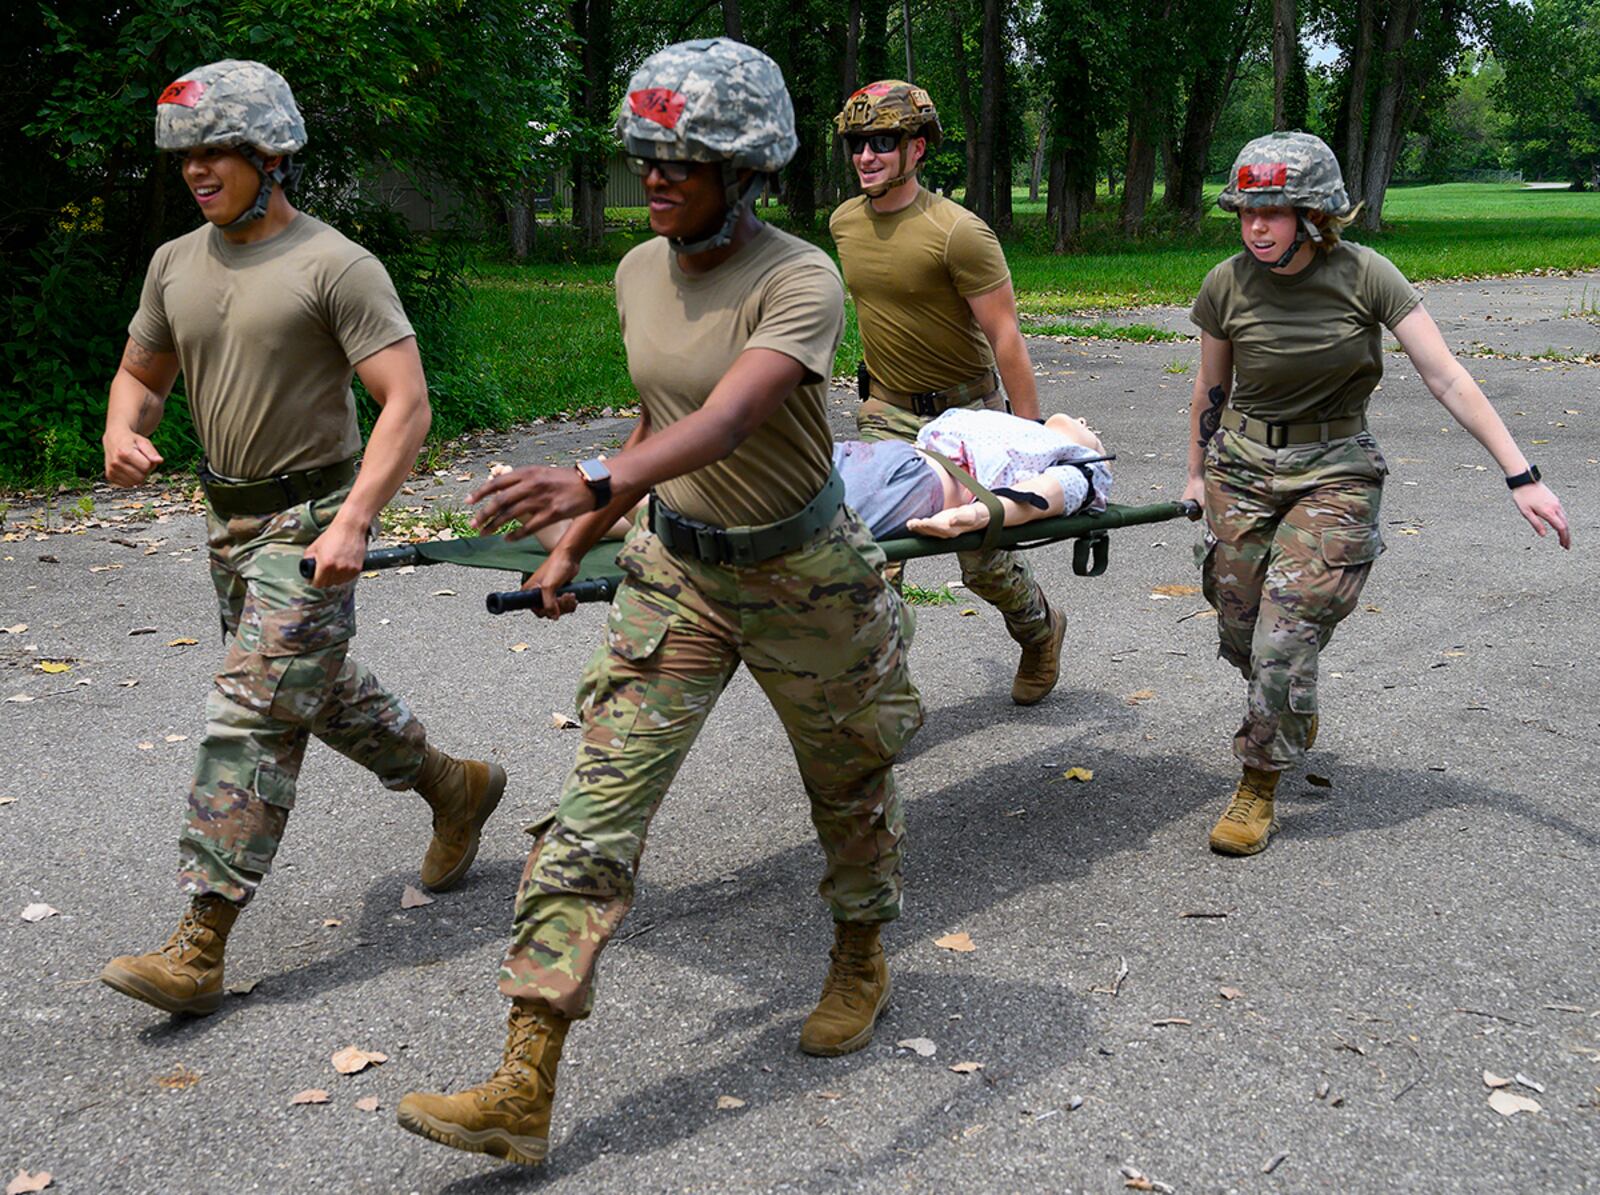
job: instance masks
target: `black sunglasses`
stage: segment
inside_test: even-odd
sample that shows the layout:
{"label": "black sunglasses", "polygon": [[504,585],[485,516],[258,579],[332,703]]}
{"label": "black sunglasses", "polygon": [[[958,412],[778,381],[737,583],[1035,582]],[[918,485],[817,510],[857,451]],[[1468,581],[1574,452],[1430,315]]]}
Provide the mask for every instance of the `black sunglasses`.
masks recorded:
{"label": "black sunglasses", "polygon": [[844,140],[851,156],[859,155],[868,147],[874,154],[882,155],[894,151],[903,140],[904,134],[900,132],[881,132],[869,134],[855,133],[844,134]]}
{"label": "black sunglasses", "polygon": [[626,163],[629,170],[641,178],[646,177],[653,170],[657,171],[668,182],[680,183],[686,180],[692,171],[693,163],[684,161],[672,161],[634,156],[626,156]]}

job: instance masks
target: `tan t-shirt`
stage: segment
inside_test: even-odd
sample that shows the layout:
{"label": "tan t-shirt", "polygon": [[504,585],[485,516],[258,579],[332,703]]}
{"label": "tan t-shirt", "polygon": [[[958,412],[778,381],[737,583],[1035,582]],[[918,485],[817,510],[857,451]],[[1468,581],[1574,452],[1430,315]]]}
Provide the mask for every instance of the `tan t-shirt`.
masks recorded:
{"label": "tan t-shirt", "polygon": [[913,393],[943,390],[973,379],[994,365],[993,353],[966,300],[992,291],[1009,281],[1009,271],[1000,244],[991,229],[974,214],[954,202],[923,189],[908,207],[885,215],[875,211],[864,194],[839,205],[830,218],[830,228],[856,311],[865,358],[872,377],[891,389]]}
{"label": "tan t-shirt", "polygon": [[825,253],[801,239],[764,225],[755,238],[724,263],[705,275],[685,275],[664,236],[651,239],[627,253],[616,272],[617,301],[630,374],[654,430],[660,430],[698,410],[740,354],[755,347],[776,350],[798,361],[807,373],[801,385],[729,457],[656,487],[661,499],[681,514],[722,527],[764,525],[794,515],[815,497],[830,476],[832,438],[825,412],[826,392],[843,326],[843,295],[838,273]]}
{"label": "tan t-shirt", "polygon": [[1381,327],[1392,329],[1421,302],[1421,296],[1392,263],[1368,247],[1341,241],[1328,254],[1317,253],[1304,271],[1280,276],[1257,264],[1246,250],[1212,268],[1204,281],[1191,311],[1192,321],[1210,335],[1232,342],[1234,382],[1229,404],[1248,416],[1279,423],[1312,422],[1361,414],[1382,373]]}
{"label": "tan t-shirt", "polygon": [[352,457],[362,448],[351,384],[354,364],[414,333],[391,281],[378,259],[326,224],[300,213],[282,232],[264,241],[236,246],[209,224],[161,246],[152,259],[129,335],[147,350],[178,354],[191,412],[211,469],[225,476],[246,481],[329,464]]}

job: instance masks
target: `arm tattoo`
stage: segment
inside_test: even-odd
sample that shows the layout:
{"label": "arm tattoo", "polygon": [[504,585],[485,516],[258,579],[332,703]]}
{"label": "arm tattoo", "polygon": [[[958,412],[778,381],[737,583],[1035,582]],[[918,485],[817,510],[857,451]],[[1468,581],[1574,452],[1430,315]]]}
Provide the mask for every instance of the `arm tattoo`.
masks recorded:
{"label": "arm tattoo", "polygon": [[139,432],[148,435],[160,422],[164,409],[164,401],[146,387],[141,403],[136,425]]}
{"label": "arm tattoo", "polygon": [[154,363],[157,355],[130,337],[127,342],[122,363],[132,371],[149,369]]}
{"label": "arm tattoo", "polygon": [[1219,428],[1222,408],[1226,401],[1227,395],[1222,384],[1211,388],[1207,396],[1209,406],[1201,412],[1199,421],[1200,433],[1199,444],[1203,449],[1215,435]]}

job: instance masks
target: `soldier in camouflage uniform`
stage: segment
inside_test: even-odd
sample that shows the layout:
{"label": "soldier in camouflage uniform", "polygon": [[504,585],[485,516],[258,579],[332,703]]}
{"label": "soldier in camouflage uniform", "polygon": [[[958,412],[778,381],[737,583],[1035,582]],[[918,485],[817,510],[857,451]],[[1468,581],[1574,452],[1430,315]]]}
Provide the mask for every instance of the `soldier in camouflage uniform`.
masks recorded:
{"label": "soldier in camouflage uniform", "polygon": [[[989,226],[966,209],[921,187],[916,174],[923,157],[937,147],[943,132],[927,91],[901,80],[883,80],[856,90],[835,119],[836,132],[844,141],[864,193],[838,206],[829,223],[856,309],[865,360],[858,374],[862,402],[856,414],[860,439],[870,442],[892,439],[914,442],[922,426],[951,408],[1005,410],[1041,422],[1032,365],[1017,323],[1014,293],[1003,251]],[[1057,684],[1065,622],[1060,610],[1050,605],[1021,554],[996,549],[958,553],[963,584],[1001,611],[1008,633],[1023,649],[1011,693],[1016,704],[1040,702]],[[889,575],[899,585],[898,566]]]}
{"label": "soldier in camouflage uniform", "polygon": [[[455,885],[473,861],[482,827],[504,790],[505,774],[497,765],[453,759],[434,748],[408,707],[347,653],[355,630],[354,590],[372,521],[408,474],[430,422],[427,392],[413,333],[388,276],[376,259],[321,222],[296,212],[285,193],[297,174],[291,158],[307,141],[301,117],[286,81],[260,63],[228,60],[201,67],[165,89],[157,103],[157,145],[183,156],[183,175],[207,223],[156,251],[111,391],[104,442],[107,478],[124,487],[142,483],[162,459],[150,440],[180,370],[203,447],[210,567],[229,651],[210,694],[180,850],[179,884],[193,898],[174,935],[154,953],[115,958],[101,975],[108,986],[170,1012],[204,1015],[221,1003],[225,941],[236,917],[269,870],[295,798],[297,777],[310,735],[369,768],[391,790],[417,789],[433,811],[433,835],[420,871],[423,884],[438,891]],[[350,384],[356,372],[382,410],[359,471],[353,458],[362,447]],[[305,556],[317,562],[310,581],[299,570]]]}
{"label": "soldier in camouflage uniform", "polygon": [[1244,251],[1209,272],[1191,313],[1202,332],[1201,364],[1193,394],[1186,497],[1204,505],[1203,588],[1218,616],[1219,652],[1249,682],[1245,713],[1233,744],[1243,775],[1209,841],[1217,852],[1244,856],[1265,849],[1274,826],[1275,790],[1282,772],[1298,763],[1315,740],[1318,723],[1317,658],[1338,625],[1354,608],[1382,544],[1378,512],[1387,465],[1366,425],[1366,403],[1382,375],[1381,328],[1392,331],[1430,391],[1501,465],[1519,511],[1542,537],[1550,527],[1566,548],[1571,540],[1560,502],[1541,481],[1469,374],[1452,356],[1414,287],[1380,254],[1340,239],[1353,214],[1336,160],[1324,142],[1306,133],[1275,133],[1249,142],[1238,156],[1218,205],[1239,215]]}
{"label": "soldier in camouflage uniform", "polygon": [[529,829],[535,838],[517,897],[513,938],[499,973],[500,990],[512,1001],[503,1063],[486,1084],[454,1095],[410,1093],[396,1111],[404,1128],[452,1146],[534,1165],[545,1157],[557,1065],[569,1025],[591,1010],[598,957],[630,908],[649,822],[724,687],[742,662],[760,684],[789,735],[827,863],[819,890],[835,921],[835,942],[821,1000],[801,1030],[800,1047],[811,1054],[834,1055],[865,1047],[890,989],[878,928],[900,912],[902,828],[891,765],[922,719],[920,701],[906,671],[909,613],[881,575],[882,555],[842,495],[825,414],[826,389],[843,324],[843,287],[826,254],[757,220],[752,202],[797,147],[790,99],[776,63],[748,46],[721,38],[673,45],[648,58],[631,79],[616,127],[635,170],[644,176],[655,239],[630,251],[617,270],[617,298],[631,375],[640,392],[644,417],[619,455],[569,469],[527,468],[495,479],[473,496],[485,530],[521,520],[520,536],[568,516],[579,516],[528,585],[541,588],[548,617],[561,613],[552,593],[574,575],[581,555],[652,486],[651,512],[633,531],[618,560],[626,575],[577,696],[583,741],[555,811]]}

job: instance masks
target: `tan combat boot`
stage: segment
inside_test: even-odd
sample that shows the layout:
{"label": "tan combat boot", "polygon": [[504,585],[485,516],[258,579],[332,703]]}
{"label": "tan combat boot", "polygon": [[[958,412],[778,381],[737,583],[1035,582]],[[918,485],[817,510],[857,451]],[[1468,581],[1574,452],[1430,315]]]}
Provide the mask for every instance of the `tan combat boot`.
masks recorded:
{"label": "tan combat boot", "polygon": [[804,1023],[800,1037],[800,1050],[815,1056],[838,1056],[864,1048],[871,1040],[876,1021],[888,1001],[892,985],[879,939],[879,923],[835,922],[835,944],[830,953],[830,966],[819,1002]]}
{"label": "tan combat boot", "polygon": [[424,887],[436,892],[449,890],[459,882],[473,862],[479,846],[481,829],[502,799],[507,780],[505,771],[496,764],[473,760],[457,760],[428,745],[425,762],[414,786],[433,810],[433,834],[419,873]]}
{"label": "tan combat boot", "polygon": [[1013,703],[1026,706],[1038,703],[1053,690],[1059,678],[1061,651],[1065,630],[1064,616],[1053,607],[1047,607],[1050,637],[1040,644],[1024,646],[1012,690]]}
{"label": "tan combat boot", "polygon": [[1247,766],[1227,809],[1211,831],[1210,846],[1215,852],[1232,855],[1251,855],[1264,850],[1276,825],[1274,813],[1274,794],[1281,773],[1258,770]]}
{"label": "tan combat boot", "polygon": [[135,956],[119,956],[106,965],[100,976],[102,982],[117,991],[168,1012],[204,1016],[219,1008],[223,995],[224,951],[226,940],[241,907],[219,896],[194,897],[169,941],[156,952]]}
{"label": "tan combat boot", "polygon": [[529,1001],[514,1000],[510,1011],[508,1036],[501,1065],[485,1084],[453,1095],[412,1092],[402,1099],[397,1109],[397,1122],[409,1131],[463,1151],[489,1154],[522,1165],[537,1165],[546,1158],[557,1067],[571,1021]]}

